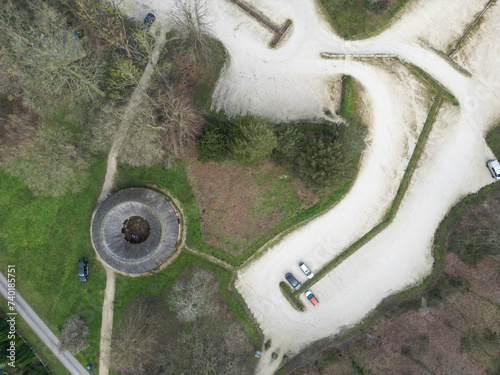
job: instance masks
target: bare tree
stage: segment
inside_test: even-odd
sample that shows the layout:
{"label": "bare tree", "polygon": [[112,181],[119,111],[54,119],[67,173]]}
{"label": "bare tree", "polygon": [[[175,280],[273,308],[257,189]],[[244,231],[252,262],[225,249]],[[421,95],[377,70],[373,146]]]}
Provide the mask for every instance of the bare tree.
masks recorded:
{"label": "bare tree", "polygon": [[107,80],[107,89],[111,98],[121,99],[124,92],[128,92],[128,89],[138,84],[141,74],[140,70],[131,59],[117,58],[111,65],[109,72],[109,77]]}
{"label": "bare tree", "polygon": [[224,345],[224,340],[221,335],[220,327],[212,325],[215,323],[210,321],[200,325],[196,324],[189,330],[184,331],[181,335],[178,341],[168,343],[165,351],[161,357],[160,362],[162,370],[161,374],[171,374],[173,373],[187,375],[239,375],[251,373],[247,365],[243,360],[247,354],[244,356],[239,356],[232,354],[225,350]]}
{"label": "bare tree", "polygon": [[78,315],[73,315],[68,318],[65,324],[60,340],[59,350],[62,351],[66,350],[73,354],[76,354],[88,347],[88,343],[87,338],[89,331],[82,317]]}
{"label": "bare tree", "polygon": [[205,0],[176,0],[175,5],[171,13],[171,17],[185,40],[186,46],[190,48],[193,58],[206,61],[211,59],[217,46],[215,42],[209,35],[208,8]]}
{"label": "bare tree", "polygon": [[111,344],[110,367],[118,371],[123,374],[139,374],[154,373],[151,369],[156,367],[156,360],[161,342],[162,334],[162,328],[165,323],[165,318],[164,309],[159,299],[152,297],[140,296],[135,298],[123,313],[119,322],[114,331]]}
{"label": "bare tree", "polygon": [[75,5],[75,13],[88,29],[100,39],[106,41],[110,46],[124,50],[128,58],[145,61],[150,61],[154,47],[154,39],[147,31],[136,28],[129,28],[121,10],[122,0],[76,0]]}
{"label": "bare tree", "polygon": [[70,29],[65,27],[67,22],[64,16],[54,8],[44,2],[36,1],[28,3],[28,11],[8,1],[6,6],[0,10],[0,60],[9,66],[10,75],[16,77],[24,77],[22,83],[29,86],[32,91],[38,92],[40,96],[51,94],[61,95],[68,91],[72,93],[78,92],[90,96],[97,94],[102,97],[107,96],[98,86],[100,71],[100,66],[97,61],[86,58],[86,54],[74,36]]}
{"label": "bare tree", "polygon": [[218,284],[213,274],[203,269],[199,269],[186,281],[180,281],[175,284],[172,289],[172,293],[168,300],[173,306],[178,318],[182,322],[191,322],[207,315],[214,314],[218,308],[214,300],[216,289]]}
{"label": "bare tree", "polygon": [[194,143],[201,130],[203,119],[188,99],[183,96],[174,95],[169,92],[161,92],[157,101],[158,105],[155,111],[156,118],[158,125],[163,129],[160,129],[162,141],[166,149],[177,156],[183,153],[187,145]]}
{"label": "bare tree", "polygon": [[232,354],[239,355],[245,355],[251,352],[253,348],[249,342],[247,337],[239,324],[233,321],[227,328],[224,334],[224,346],[227,352]]}
{"label": "bare tree", "polygon": [[120,161],[136,167],[153,165],[159,163],[169,154],[179,156],[190,143],[194,144],[196,137],[199,133],[203,122],[202,118],[192,104],[185,98],[181,96],[176,96],[167,91],[161,92],[152,99],[147,99],[131,121],[120,156]]}

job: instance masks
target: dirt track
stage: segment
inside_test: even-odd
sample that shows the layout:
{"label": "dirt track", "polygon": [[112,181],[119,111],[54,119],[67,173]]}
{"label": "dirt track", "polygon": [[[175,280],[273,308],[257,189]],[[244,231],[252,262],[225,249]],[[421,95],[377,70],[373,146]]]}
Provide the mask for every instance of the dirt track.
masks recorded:
{"label": "dirt track", "polygon": [[[278,23],[291,18],[294,28],[278,49],[268,49],[269,32],[225,0],[213,0],[212,30],[228,49],[231,61],[224,70],[213,97],[214,108],[224,110],[231,115],[252,112],[281,121],[320,117],[327,108],[334,114],[337,103],[331,99],[329,81],[336,76],[350,73],[364,86],[372,110],[369,146],[363,157],[358,179],[344,200],[327,213],[287,236],[254,263],[239,272],[237,286],[268,338],[272,338],[273,348],[264,353],[257,369],[257,374],[273,374],[280,362],[271,360],[271,352],[294,354],[306,345],[357,323],[387,296],[421,281],[432,268],[431,243],[434,232],[445,213],[463,196],[493,181],[484,165],[493,155],[484,143],[484,135],[500,114],[500,73],[493,62],[500,61],[500,41],[496,36],[500,31],[500,8],[493,6],[477,31],[472,33],[470,45],[467,41],[454,57],[474,74],[471,78],[464,76],[422,43],[424,41],[442,50],[455,41],[487,1],[420,0],[415,2],[392,27],[377,37],[365,41],[345,42],[336,37],[321,18],[312,1],[292,0],[267,1],[257,0],[249,2]],[[317,308],[309,307],[305,313],[295,312],[281,294],[278,285],[287,270],[304,280],[296,264],[302,260],[316,270],[377,224],[393,199],[425,116],[425,98],[416,82],[402,73],[394,74],[382,68],[350,59],[333,61],[321,59],[320,52],[348,54],[393,54],[422,68],[451,91],[461,103],[460,108],[446,104],[441,109],[397,216],[390,226],[313,287],[321,303]],[[135,4],[150,4],[157,14],[165,16],[170,2],[144,0]]]}
{"label": "dirt track", "polygon": [[[140,80],[138,86],[134,91],[125,110],[116,138],[113,143],[112,147],[108,156],[108,164],[104,182],[96,207],[112,192],[115,174],[116,174],[117,157],[122,146],[125,135],[129,127],[129,121],[137,109],[140,104],[146,88],[151,78],[162,49],[166,43],[165,36],[165,32],[161,31],[152,54],[151,60],[146,67]],[[96,252],[97,258],[103,265],[106,271],[106,281],[105,296],[103,304],[100,342],[99,375],[107,375],[109,372],[109,356],[111,348],[111,340],[113,324],[113,304],[115,293],[115,271],[106,264]]]}

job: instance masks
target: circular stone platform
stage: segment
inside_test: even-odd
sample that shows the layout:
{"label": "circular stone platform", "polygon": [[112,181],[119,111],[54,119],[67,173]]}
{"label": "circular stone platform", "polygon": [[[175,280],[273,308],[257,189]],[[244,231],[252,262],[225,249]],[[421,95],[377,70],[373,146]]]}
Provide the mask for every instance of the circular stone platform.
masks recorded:
{"label": "circular stone platform", "polygon": [[[142,273],[150,271],[164,263],[174,250],[177,243],[179,231],[179,222],[176,214],[172,206],[164,196],[152,190],[143,188],[129,188],[117,192],[103,201],[96,211],[91,228],[93,244],[102,259],[112,267],[120,271],[130,273]],[[126,239],[123,232],[125,229],[124,224],[127,220],[134,217],[139,217],[147,222],[149,226],[149,234],[145,240],[139,243],[132,243]]]}

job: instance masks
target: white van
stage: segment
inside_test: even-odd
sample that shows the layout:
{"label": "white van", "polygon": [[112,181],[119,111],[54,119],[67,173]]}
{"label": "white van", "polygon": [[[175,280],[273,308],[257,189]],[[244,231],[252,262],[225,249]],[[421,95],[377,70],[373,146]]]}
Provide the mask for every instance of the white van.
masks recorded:
{"label": "white van", "polygon": [[487,162],[487,166],[493,178],[498,179],[496,180],[500,179],[500,164],[498,160],[490,160]]}

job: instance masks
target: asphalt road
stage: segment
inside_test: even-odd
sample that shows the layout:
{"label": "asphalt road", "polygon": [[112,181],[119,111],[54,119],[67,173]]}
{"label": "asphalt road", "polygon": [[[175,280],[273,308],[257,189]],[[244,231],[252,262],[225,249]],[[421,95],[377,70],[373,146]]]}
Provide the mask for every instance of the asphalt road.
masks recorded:
{"label": "asphalt road", "polygon": [[[16,319],[22,318],[68,370],[72,374],[85,374],[90,375],[88,371],[79,363],[73,355],[66,351],[60,353],[58,349],[59,345],[59,340],[54,334],[22,297],[17,291],[16,293],[14,302],[15,304],[15,311],[17,314]],[[7,280],[4,275],[0,273],[0,294],[6,299],[8,295]]]}

